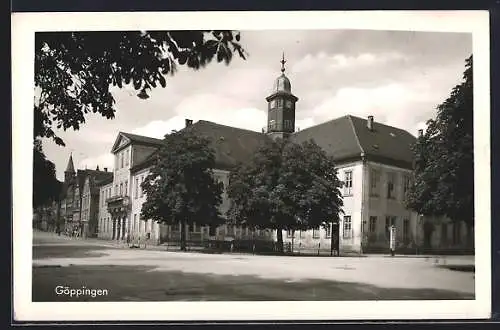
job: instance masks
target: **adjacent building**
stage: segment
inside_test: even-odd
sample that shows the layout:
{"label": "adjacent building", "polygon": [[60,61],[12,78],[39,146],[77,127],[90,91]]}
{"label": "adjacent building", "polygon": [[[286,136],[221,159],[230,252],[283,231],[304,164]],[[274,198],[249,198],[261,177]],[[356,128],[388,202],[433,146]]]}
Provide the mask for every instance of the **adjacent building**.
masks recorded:
{"label": "adjacent building", "polygon": [[99,186],[101,182],[112,177],[114,175],[106,170],[100,171],[98,167],[94,170],[85,169],[75,171],[72,155],[70,155],[65,173],[65,177],[59,203],[59,211],[58,222],[63,224],[61,230],[69,234],[77,234],[81,237],[97,237],[98,230],[99,200]]}

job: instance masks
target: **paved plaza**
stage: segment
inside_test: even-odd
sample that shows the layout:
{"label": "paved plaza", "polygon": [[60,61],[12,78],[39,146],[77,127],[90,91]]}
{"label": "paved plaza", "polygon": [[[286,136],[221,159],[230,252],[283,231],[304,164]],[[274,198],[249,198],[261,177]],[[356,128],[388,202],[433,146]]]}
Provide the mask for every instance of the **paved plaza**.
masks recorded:
{"label": "paved plaza", "polygon": [[[470,256],[425,257],[407,256],[391,257],[383,255],[352,257],[265,256],[241,254],[207,254],[191,252],[174,252],[155,249],[131,249],[117,246],[110,242],[95,240],[78,240],[46,233],[35,232],[33,243],[33,301],[100,300],[115,301],[134,300],[138,301],[159,300],[352,300],[403,299],[474,299],[474,258]],[[103,297],[70,297],[53,293],[56,286],[63,286],[108,289],[110,293]]]}

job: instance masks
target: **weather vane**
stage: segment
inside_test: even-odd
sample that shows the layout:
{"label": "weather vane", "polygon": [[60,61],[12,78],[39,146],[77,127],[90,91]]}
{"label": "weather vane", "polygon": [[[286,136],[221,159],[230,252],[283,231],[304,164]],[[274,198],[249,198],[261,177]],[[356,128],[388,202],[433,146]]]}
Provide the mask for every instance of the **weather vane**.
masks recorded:
{"label": "weather vane", "polygon": [[284,66],[286,62],[285,58],[284,57],[284,51],[282,55],[282,60],[280,61],[281,65],[282,63],[281,72],[284,72],[285,71],[285,67]]}

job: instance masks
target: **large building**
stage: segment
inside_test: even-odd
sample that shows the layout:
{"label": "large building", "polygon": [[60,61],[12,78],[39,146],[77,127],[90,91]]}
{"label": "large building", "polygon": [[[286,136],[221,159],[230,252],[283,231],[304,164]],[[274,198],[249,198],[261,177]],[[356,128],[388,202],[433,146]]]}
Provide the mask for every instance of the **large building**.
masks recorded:
{"label": "large building", "polygon": [[[447,219],[424,218],[404,207],[404,195],[410,184],[413,160],[410,146],[416,141],[416,137],[404,130],[379,123],[372,115],[365,118],[348,115],[299,131],[295,129],[295,112],[298,99],[292,92],[290,80],[285,75],[284,60],[282,60],[281,75],[276,79],[271,94],[265,98],[268,104],[267,132],[258,132],[227,126],[204,120],[194,121],[187,119],[185,128],[210,139],[216,158],[215,177],[227,187],[229,171],[239,162],[247,162],[265,139],[284,138],[297,142],[312,139],[336,160],[340,178],[345,183],[342,190],[344,204],[342,217],[338,228],[319,228],[302,232],[282,232],[285,243],[293,243],[294,249],[312,250],[330,249],[333,234],[338,239],[341,249],[345,251],[367,252],[386,249],[389,243],[389,226],[396,226],[398,247],[412,249],[421,246],[440,248],[465,248],[465,224],[451,224]],[[179,237],[179,226],[165,226],[140,217],[141,209],[146,197],[140,186],[155,160],[155,151],[162,145],[162,140],[121,132],[120,131],[111,150],[115,160],[113,175],[101,180],[99,187],[98,236],[104,239],[122,240],[128,237],[146,239],[155,244],[161,244]],[[193,225],[186,232],[189,240],[202,240],[207,238],[226,239],[256,237],[271,240],[276,239],[276,232],[265,230],[253,232],[246,229],[225,225],[213,229]],[[223,215],[229,206],[229,199],[224,191],[221,209]],[[79,193],[79,189],[73,189],[74,199]],[[65,215],[71,216],[66,206]],[[65,204],[72,200],[68,197]]]}

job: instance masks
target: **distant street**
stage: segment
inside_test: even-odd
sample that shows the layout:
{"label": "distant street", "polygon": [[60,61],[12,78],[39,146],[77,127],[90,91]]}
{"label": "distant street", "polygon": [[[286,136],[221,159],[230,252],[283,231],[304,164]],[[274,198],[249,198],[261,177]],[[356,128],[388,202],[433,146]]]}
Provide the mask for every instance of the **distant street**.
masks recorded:
{"label": "distant street", "polygon": [[[433,257],[397,256],[393,258],[384,255],[361,257],[316,257],[262,256],[238,254],[210,254],[162,251],[157,249],[139,249],[119,248],[111,242],[96,240],[79,240],[47,233],[35,232],[33,244],[33,301],[161,301],[184,300],[196,301],[211,300],[363,300],[396,299],[474,299],[474,258],[457,256]],[[83,288],[78,297],[66,294],[72,289]],[[90,295],[89,289],[104,290],[101,294]]]}

